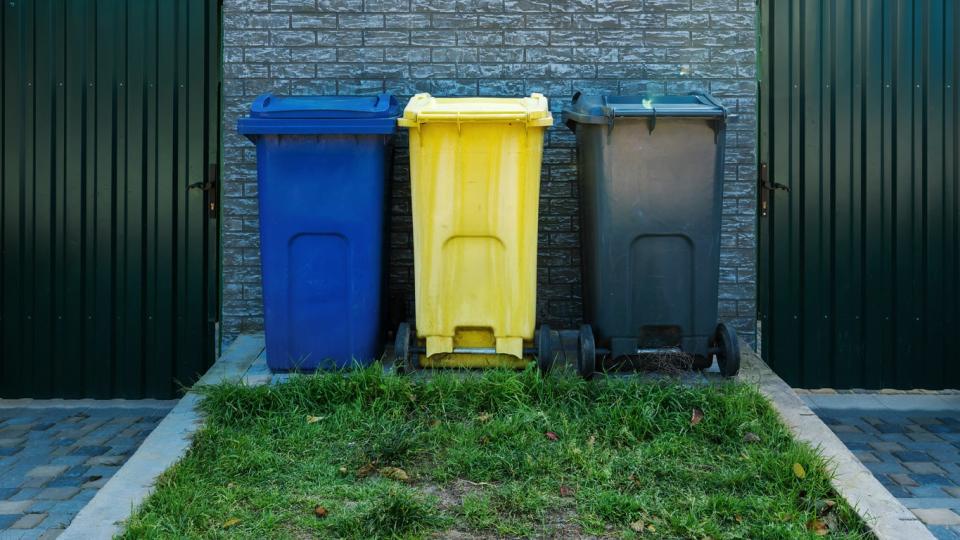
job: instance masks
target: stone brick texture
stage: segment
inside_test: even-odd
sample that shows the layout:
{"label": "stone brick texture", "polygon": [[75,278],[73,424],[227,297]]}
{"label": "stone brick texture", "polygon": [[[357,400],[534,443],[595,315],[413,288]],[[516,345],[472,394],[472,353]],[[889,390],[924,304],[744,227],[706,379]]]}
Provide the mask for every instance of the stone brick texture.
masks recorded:
{"label": "stone brick texture", "polygon": [[[559,328],[575,328],[581,320],[578,195],[574,137],[560,122],[560,110],[576,91],[620,94],[712,91],[736,116],[727,129],[719,306],[720,315],[752,342],[755,327],[756,251],[755,228],[756,67],[755,0],[223,0],[223,330],[226,341],[241,333],[261,331],[263,324],[259,260],[256,167],[254,145],[236,134],[236,122],[257,95],[268,91],[281,94],[368,94],[390,91],[404,100],[421,91],[444,96],[523,96],[537,91],[548,96],[557,124],[547,132],[542,174],[537,321]],[[397,139],[392,190],[389,267],[391,323],[413,316],[413,285],[408,153],[404,132]]]}

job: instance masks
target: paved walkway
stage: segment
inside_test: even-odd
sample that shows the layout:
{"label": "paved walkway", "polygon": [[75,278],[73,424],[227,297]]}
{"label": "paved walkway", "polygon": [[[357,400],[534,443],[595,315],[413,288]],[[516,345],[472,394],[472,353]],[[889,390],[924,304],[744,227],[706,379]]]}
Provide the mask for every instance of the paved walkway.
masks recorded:
{"label": "paved walkway", "polygon": [[802,398],[890,492],[923,521],[934,535],[942,539],[960,539],[960,396],[954,393],[936,394],[861,394],[800,394]]}
{"label": "paved walkway", "polygon": [[0,400],[0,539],[55,538],[127,459],[172,407],[176,401],[122,401]]}

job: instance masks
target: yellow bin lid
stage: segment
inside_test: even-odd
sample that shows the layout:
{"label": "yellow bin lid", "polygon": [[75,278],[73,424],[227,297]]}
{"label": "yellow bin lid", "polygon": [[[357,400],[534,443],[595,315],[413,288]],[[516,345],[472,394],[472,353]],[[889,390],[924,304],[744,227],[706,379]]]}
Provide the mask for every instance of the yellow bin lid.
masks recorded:
{"label": "yellow bin lid", "polygon": [[530,126],[552,126],[553,119],[549,111],[547,98],[538,93],[533,93],[530,97],[518,98],[483,97],[437,98],[427,93],[416,94],[408,103],[402,117],[398,118],[398,125],[402,127],[418,127],[421,123],[436,122],[469,123],[478,122],[523,122]]}

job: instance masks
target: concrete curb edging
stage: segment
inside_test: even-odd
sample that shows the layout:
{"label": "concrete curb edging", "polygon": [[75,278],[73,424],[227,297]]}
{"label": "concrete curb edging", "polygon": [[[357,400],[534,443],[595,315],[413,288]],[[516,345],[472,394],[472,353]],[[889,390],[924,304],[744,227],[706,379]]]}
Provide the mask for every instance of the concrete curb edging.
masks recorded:
{"label": "concrete curb edging", "polygon": [[739,378],[746,382],[756,384],[761,392],[769,399],[781,418],[796,438],[819,450],[834,469],[833,486],[864,520],[879,540],[913,540],[934,539],[933,535],[920,520],[892,495],[852,453],[843,443],[796,394],[793,389],[775,374],[752,349],[742,344],[742,366]]}
{"label": "concrete curb edging", "polygon": [[[189,391],[150,434],[130,458],[78,514],[59,538],[66,540],[108,539],[121,532],[123,524],[153,491],[156,480],[160,475],[184,456],[192,443],[192,435],[202,427],[202,419],[197,407],[201,397],[193,391]],[[252,336],[240,336],[198,382],[197,385],[207,385],[232,380],[240,380],[250,365],[257,359],[263,348],[263,339]]]}

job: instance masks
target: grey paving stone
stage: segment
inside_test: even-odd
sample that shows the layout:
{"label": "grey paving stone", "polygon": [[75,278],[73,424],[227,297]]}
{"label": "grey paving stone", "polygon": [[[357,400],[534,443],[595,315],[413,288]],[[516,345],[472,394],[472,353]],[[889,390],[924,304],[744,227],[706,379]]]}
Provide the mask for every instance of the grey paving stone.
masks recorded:
{"label": "grey paving stone", "polygon": [[24,515],[9,528],[18,529],[30,529],[39,525],[48,515],[44,513],[29,513]]}
{"label": "grey paving stone", "polygon": [[890,485],[884,484],[884,486],[891,495],[899,499],[913,498],[913,496],[907,489],[901,486],[892,484]]}
{"label": "grey paving stone", "polygon": [[58,500],[65,500],[69,499],[81,491],[78,487],[50,487],[41,491],[38,497],[39,499]]}
{"label": "grey paving stone", "polygon": [[937,499],[948,498],[948,495],[943,490],[941,486],[933,485],[919,485],[917,486],[905,488],[911,495],[911,497],[918,498]]}
{"label": "grey paving stone", "polygon": [[905,429],[904,426],[898,424],[884,423],[879,424],[875,424],[874,427],[878,432],[886,434],[891,433],[904,433]]}
{"label": "grey paving stone", "polygon": [[916,451],[897,451],[892,453],[897,459],[903,462],[925,462],[930,461],[929,455],[925,453]]}
{"label": "grey paving stone", "polygon": [[26,488],[37,488],[44,487],[52,479],[49,477],[27,477],[20,483],[21,487]]}
{"label": "grey paving stone", "polygon": [[878,462],[874,463],[863,463],[874,475],[881,474],[906,473],[907,471],[900,463],[894,462]]}
{"label": "grey paving stone", "polygon": [[903,462],[903,465],[912,472],[921,475],[943,475],[945,471],[933,462]]}
{"label": "grey paving stone", "polygon": [[123,464],[126,460],[123,456],[109,455],[104,455],[102,456],[97,456],[90,458],[86,461],[86,465],[95,466],[101,465],[106,466],[118,466]]}
{"label": "grey paving stone", "polygon": [[948,486],[957,485],[947,477],[939,474],[911,474],[915,481],[922,485]]}
{"label": "grey paving stone", "polygon": [[26,510],[33,513],[48,512],[53,506],[60,501],[44,500],[40,500],[35,502]]}
{"label": "grey paving stone", "polygon": [[910,475],[902,473],[894,473],[889,475],[890,478],[899,485],[904,486],[910,487],[919,485]]}
{"label": "grey paving stone", "polygon": [[119,467],[115,466],[111,467],[107,466],[95,466],[88,469],[86,476],[111,476],[116,473]]}
{"label": "grey paving stone", "polygon": [[945,440],[935,434],[927,432],[921,433],[908,433],[907,435],[911,440],[921,442],[937,442]]}
{"label": "grey paving stone", "polygon": [[80,487],[87,481],[85,477],[59,477],[48,482],[45,487],[51,488],[64,487]]}
{"label": "grey paving stone", "polygon": [[942,489],[952,497],[956,498],[960,498],[960,487],[943,487]]}
{"label": "grey paving stone", "polygon": [[9,499],[15,495],[20,490],[16,488],[0,488],[0,500],[4,500]]}
{"label": "grey paving stone", "polygon": [[933,448],[925,450],[925,451],[934,461],[939,463],[950,462],[956,463],[960,461],[960,452],[948,446],[947,448]]}
{"label": "grey paving stone", "polygon": [[60,475],[62,473],[67,470],[67,466],[63,465],[43,465],[35,467],[28,472],[25,476],[32,477],[39,477],[48,478]]}
{"label": "grey paving stone", "polygon": [[935,417],[925,416],[908,416],[907,418],[909,421],[919,425],[930,425],[935,424],[939,425],[943,423],[941,420]]}
{"label": "grey paving stone", "polygon": [[928,525],[927,527],[937,540],[956,540],[960,539],[960,535],[956,526],[934,525]]}
{"label": "grey paving stone", "polygon": [[869,434],[861,432],[836,432],[838,438],[845,443],[852,442],[868,442],[874,439],[874,435]]}
{"label": "grey paving stone", "polygon": [[935,508],[933,509],[913,509],[911,510],[920,520],[929,525],[960,525],[960,516],[951,510],[944,508]]}
{"label": "grey paving stone", "polygon": [[9,500],[30,500],[35,499],[42,489],[39,488],[23,488],[19,489],[15,495],[9,498]]}
{"label": "grey paving stone", "polygon": [[867,443],[877,451],[888,452],[903,451],[905,450],[904,446],[897,442],[877,441],[872,441]]}
{"label": "grey paving stone", "polygon": [[98,478],[94,476],[85,479],[86,481],[79,487],[84,488],[99,488],[106,484],[110,479],[109,477],[104,477]]}
{"label": "grey paving stone", "polygon": [[77,465],[86,462],[89,458],[86,456],[58,456],[51,459],[51,464],[59,464],[71,466]]}
{"label": "grey paving stone", "polygon": [[105,453],[109,450],[109,447],[103,446],[78,446],[73,449],[70,453],[74,455],[99,456]]}
{"label": "grey paving stone", "polygon": [[853,454],[863,463],[871,463],[880,462],[879,458],[871,452],[867,451],[853,451]]}
{"label": "grey paving stone", "polygon": [[20,514],[0,514],[0,531],[7,529],[20,518]]}
{"label": "grey paving stone", "polygon": [[62,534],[65,529],[63,528],[56,528],[52,529],[48,529],[42,533],[38,540],[53,540]]}
{"label": "grey paving stone", "polygon": [[892,433],[890,434],[879,434],[878,438],[883,441],[893,442],[908,443],[912,441],[907,435],[900,433]]}
{"label": "grey paving stone", "polygon": [[52,514],[69,514],[74,515],[80,511],[89,501],[89,499],[84,500],[82,499],[69,499],[71,500],[60,501],[52,506],[49,511]]}
{"label": "grey paving stone", "polygon": [[26,512],[29,507],[33,504],[33,500],[21,500],[19,501],[0,501],[0,515],[5,515],[22,514]]}

